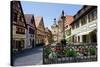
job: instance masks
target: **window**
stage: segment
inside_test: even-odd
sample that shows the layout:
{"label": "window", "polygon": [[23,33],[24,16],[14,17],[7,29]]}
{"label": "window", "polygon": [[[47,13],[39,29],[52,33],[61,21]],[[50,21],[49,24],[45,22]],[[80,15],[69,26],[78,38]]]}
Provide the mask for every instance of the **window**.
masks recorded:
{"label": "window", "polygon": [[81,25],[83,25],[87,23],[87,16],[83,16],[85,17],[81,18]]}
{"label": "window", "polygon": [[68,28],[68,25],[66,25],[66,28]]}
{"label": "window", "polygon": [[22,40],[20,41],[21,45],[20,44],[21,48],[24,48],[24,40]]}
{"label": "window", "polygon": [[79,22],[80,21],[76,22],[75,26],[76,24],[76,28],[80,27],[79,26]]}
{"label": "window", "polygon": [[74,37],[74,41],[76,44],[77,40],[77,37],[75,35]]}
{"label": "window", "polygon": [[22,32],[25,32],[24,28],[23,30],[22,28]]}
{"label": "window", "polygon": [[13,19],[16,23],[17,21],[17,13],[14,12],[13,15]]}
{"label": "window", "polygon": [[88,21],[91,22],[92,21],[92,17],[91,19],[92,15],[93,14],[88,14]]}
{"label": "window", "polygon": [[83,42],[86,43],[87,39],[86,35],[83,35],[82,38]]}
{"label": "window", "polygon": [[97,19],[97,11],[94,11],[93,14],[93,20]]}
{"label": "window", "polygon": [[25,34],[25,29],[18,27],[16,27],[16,33],[19,34]]}
{"label": "window", "polygon": [[80,36],[78,36],[78,44],[80,41]]}
{"label": "window", "polygon": [[93,21],[93,20],[97,19],[97,11],[95,10],[96,11],[92,11],[92,12],[88,14],[88,18],[89,22]]}
{"label": "window", "polygon": [[29,28],[29,32],[30,34],[34,34],[34,30],[31,28]]}

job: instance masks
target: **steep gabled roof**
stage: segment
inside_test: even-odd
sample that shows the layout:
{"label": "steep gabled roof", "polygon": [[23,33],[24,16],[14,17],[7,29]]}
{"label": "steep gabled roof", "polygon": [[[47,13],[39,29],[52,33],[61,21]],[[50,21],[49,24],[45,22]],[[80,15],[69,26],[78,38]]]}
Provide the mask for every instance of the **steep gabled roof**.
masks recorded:
{"label": "steep gabled roof", "polygon": [[[19,13],[20,12],[22,16],[24,22],[20,22],[25,24],[25,29],[26,27],[27,29],[27,25],[25,19],[24,14],[21,3],[20,1],[12,0],[11,2],[11,19],[13,16],[12,15],[14,12],[13,11],[17,9]],[[23,26],[24,26],[24,25],[20,25]],[[19,9],[18,7],[19,5]],[[15,9],[14,10],[14,8],[15,8]]]}
{"label": "steep gabled roof", "polygon": [[35,18],[35,23],[37,28],[39,24],[43,18],[44,17],[38,16],[33,17]]}
{"label": "steep gabled roof", "polygon": [[45,31],[46,32],[50,31],[49,30],[46,26]]}
{"label": "steep gabled roof", "polygon": [[[35,27],[36,28],[36,25],[35,25],[35,19],[34,19],[34,15],[31,14],[25,14],[24,16],[25,16],[25,21],[26,21],[26,24],[29,24],[30,25],[31,23],[30,22],[33,22],[33,24],[34,26],[33,27]],[[32,26],[32,25],[31,26]]]}
{"label": "steep gabled roof", "polygon": [[50,33],[51,33],[51,31],[47,26],[45,29],[45,32]]}
{"label": "steep gabled roof", "polygon": [[30,23],[32,18],[32,14],[26,14],[24,15],[25,17],[26,23],[29,24]]}

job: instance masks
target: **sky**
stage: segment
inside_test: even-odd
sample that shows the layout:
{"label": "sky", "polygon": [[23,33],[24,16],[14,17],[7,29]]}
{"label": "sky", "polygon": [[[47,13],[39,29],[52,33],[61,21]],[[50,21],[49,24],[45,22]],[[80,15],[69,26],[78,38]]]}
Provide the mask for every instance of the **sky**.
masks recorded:
{"label": "sky", "polygon": [[63,4],[53,3],[45,3],[37,2],[25,1],[21,1],[21,3],[24,14],[33,14],[35,16],[42,16],[43,18],[45,27],[49,27],[47,28],[51,29],[51,25],[55,24],[54,23],[54,17],[55,19],[56,17],[57,21],[60,16],[62,12],[63,9],[65,13],[65,15],[69,15],[74,16],[77,12],[78,11],[82,8],[82,5],[67,4]]}

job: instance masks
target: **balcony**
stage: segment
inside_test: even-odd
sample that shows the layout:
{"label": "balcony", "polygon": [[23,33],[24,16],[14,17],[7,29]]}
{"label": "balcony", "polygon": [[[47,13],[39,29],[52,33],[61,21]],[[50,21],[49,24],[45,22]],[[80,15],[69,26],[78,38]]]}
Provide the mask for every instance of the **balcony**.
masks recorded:
{"label": "balcony", "polygon": [[71,30],[72,34],[73,35],[77,34],[77,35],[83,32],[91,31],[97,28],[97,23],[96,25],[97,21],[98,20],[93,20],[95,21],[89,22],[88,23],[81,26],[73,30]]}

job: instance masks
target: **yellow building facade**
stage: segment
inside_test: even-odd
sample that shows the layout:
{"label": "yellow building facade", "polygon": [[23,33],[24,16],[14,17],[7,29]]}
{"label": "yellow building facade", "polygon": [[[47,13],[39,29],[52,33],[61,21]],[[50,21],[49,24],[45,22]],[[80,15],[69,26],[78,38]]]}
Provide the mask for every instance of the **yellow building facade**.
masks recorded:
{"label": "yellow building facade", "polygon": [[35,18],[36,30],[36,44],[39,45],[44,44],[45,36],[45,30],[43,18],[44,17],[38,16],[36,17]]}

